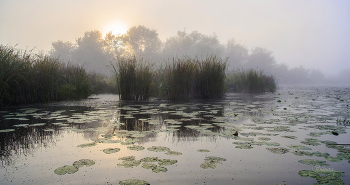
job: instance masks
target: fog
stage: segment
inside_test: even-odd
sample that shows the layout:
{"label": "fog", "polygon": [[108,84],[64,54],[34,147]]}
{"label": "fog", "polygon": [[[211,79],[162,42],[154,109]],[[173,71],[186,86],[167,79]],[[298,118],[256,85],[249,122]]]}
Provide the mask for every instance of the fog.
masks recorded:
{"label": "fog", "polygon": [[161,62],[175,56],[204,57],[209,54],[216,54],[228,59],[228,70],[247,68],[263,70],[276,76],[280,84],[349,85],[350,69],[350,51],[349,25],[350,15],[350,2],[344,1],[313,0],[307,1],[296,0],[292,1],[282,1],[274,0],[260,1],[256,0],[248,1],[180,1],[151,0],[147,1],[120,1],[116,0],[88,1],[83,0],[71,1],[53,1],[35,0],[31,1],[17,0],[13,1],[5,0],[0,2],[0,44],[7,45],[14,45],[18,48],[44,52],[68,62],[77,63],[97,72],[108,73],[110,68],[106,67],[115,57],[135,55],[151,61]]}

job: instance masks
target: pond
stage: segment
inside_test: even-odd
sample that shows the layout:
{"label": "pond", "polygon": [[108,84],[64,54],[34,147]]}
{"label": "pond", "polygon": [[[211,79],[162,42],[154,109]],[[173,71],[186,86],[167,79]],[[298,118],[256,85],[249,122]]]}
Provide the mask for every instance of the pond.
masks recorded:
{"label": "pond", "polygon": [[225,99],[215,100],[167,101],[160,100],[138,101],[119,101],[117,95],[95,95],[83,101],[70,101],[40,105],[4,108],[0,109],[0,149],[0,184],[134,184],[138,183],[149,184],[306,184],[319,183],[350,184],[350,153],[349,120],[350,89],[330,87],[281,87],[277,92],[257,95],[234,93],[228,93]]}

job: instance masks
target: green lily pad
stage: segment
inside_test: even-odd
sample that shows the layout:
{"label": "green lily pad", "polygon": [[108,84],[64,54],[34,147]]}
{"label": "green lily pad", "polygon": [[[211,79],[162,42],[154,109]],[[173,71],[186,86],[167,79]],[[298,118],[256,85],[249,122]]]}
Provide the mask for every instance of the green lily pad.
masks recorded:
{"label": "green lily pad", "polygon": [[108,149],[104,149],[103,152],[107,154],[115,153],[120,151],[120,149],[118,148],[106,148]]}
{"label": "green lily pad", "polygon": [[96,142],[91,142],[93,143],[89,143],[78,145],[77,147],[85,148],[86,147],[91,147],[96,145]]}
{"label": "green lily pad", "polygon": [[148,148],[147,149],[147,150],[157,152],[166,152],[170,151],[170,149],[166,147],[160,146],[153,146]]}
{"label": "green lily pad", "polygon": [[250,145],[252,144],[242,144],[238,145],[234,148],[245,149],[249,149],[254,148]]}
{"label": "green lily pad", "polygon": [[141,151],[145,149],[143,146],[139,146],[135,145],[133,146],[129,146],[127,147],[130,151],[131,150]]}
{"label": "green lily pad", "polygon": [[92,160],[88,159],[80,159],[82,160],[75,161],[73,164],[74,167],[79,168],[84,166],[88,166],[86,167],[94,165],[96,163]]}
{"label": "green lily pad", "polygon": [[146,157],[140,160],[142,162],[158,162],[159,158],[158,160],[158,157]]}
{"label": "green lily pad", "polygon": [[292,139],[296,139],[298,137],[294,136],[286,135],[281,137]]}
{"label": "green lily pad", "polygon": [[264,137],[259,137],[258,140],[267,141],[272,140],[270,138]]}
{"label": "green lily pad", "polygon": [[65,165],[65,166],[60,167],[54,170],[54,173],[58,175],[72,174],[78,171],[78,168],[74,166]]}
{"label": "green lily pad", "polygon": [[278,154],[284,154],[289,152],[289,149],[281,147],[277,147],[279,148],[268,148],[266,149],[273,153]]}
{"label": "green lily pad", "polygon": [[141,138],[146,136],[146,134],[137,133],[130,136],[136,138]]}
{"label": "green lily pad", "polygon": [[300,150],[310,150],[312,149],[305,146],[299,145],[289,145],[291,146],[287,146],[290,148]]}
{"label": "green lily pad", "polygon": [[157,167],[157,165],[152,163],[143,163],[142,166],[143,168],[148,169],[152,169]]}
{"label": "green lily pad", "polygon": [[180,152],[173,151],[169,151],[164,154],[169,155],[174,155],[172,156],[182,155],[182,153]]}
{"label": "green lily pad", "polygon": [[304,164],[316,166],[327,166],[330,165],[325,162],[327,161],[323,161],[311,159],[303,159],[305,160],[300,160],[297,162]]}
{"label": "green lily pad", "polygon": [[124,156],[126,157],[122,157],[117,160],[130,161],[131,161],[135,160],[135,156]]}
{"label": "green lily pad", "polygon": [[120,167],[131,168],[139,166],[141,163],[139,160],[125,160],[121,163],[116,165]]}
{"label": "green lily pad", "polygon": [[319,177],[319,174],[316,172],[312,170],[300,170],[298,174],[303,177],[309,177],[314,178]]}
{"label": "green lily pad", "polygon": [[309,152],[305,151],[297,150],[292,153],[299,156],[305,156],[303,155],[309,156],[313,156],[314,153]]}
{"label": "green lily pad", "polygon": [[124,180],[119,182],[120,185],[151,185],[147,182],[142,180],[134,179],[127,179],[129,180]]}
{"label": "green lily pad", "polygon": [[269,146],[280,146],[280,144],[276,142],[266,142],[266,145]]}
{"label": "green lily pad", "polygon": [[162,166],[167,165],[171,165],[177,163],[177,160],[165,159],[159,159],[158,162],[158,164]]}
{"label": "green lily pad", "polygon": [[206,169],[210,168],[214,169],[216,168],[216,164],[220,164],[219,163],[221,164],[222,161],[226,161],[226,159],[219,157],[211,156],[205,157],[205,162],[200,164],[200,167],[204,169]]}
{"label": "green lily pad", "polygon": [[198,149],[197,152],[210,152],[210,150],[204,149]]}
{"label": "green lily pad", "polygon": [[317,142],[319,141],[318,140],[313,138],[306,138],[305,141],[301,141],[301,143],[308,145],[317,146],[321,144]]}

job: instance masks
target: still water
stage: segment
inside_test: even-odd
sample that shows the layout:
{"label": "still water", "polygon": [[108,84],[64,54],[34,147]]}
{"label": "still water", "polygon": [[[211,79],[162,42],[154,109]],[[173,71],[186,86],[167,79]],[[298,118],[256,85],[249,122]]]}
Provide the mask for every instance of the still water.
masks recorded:
{"label": "still water", "polygon": [[321,183],[350,184],[350,149],[349,145],[350,92],[349,88],[312,87],[282,87],[277,92],[258,95],[228,93],[225,99],[215,100],[167,101],[154,100],[144,101],[119,101],[117,95],[95,95],[85,100],[5,108],[0,109],[1,122],[0,127],[0,184],[117,184],[132,180],[152,184],[306,184]]}

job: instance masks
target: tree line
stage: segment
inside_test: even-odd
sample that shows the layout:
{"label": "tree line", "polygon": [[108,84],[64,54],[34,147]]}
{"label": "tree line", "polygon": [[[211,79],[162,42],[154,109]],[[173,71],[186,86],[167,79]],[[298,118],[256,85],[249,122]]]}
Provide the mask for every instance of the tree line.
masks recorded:
{"label": "tree line", "polygon": [[196,31],[189,33],[185,31],[178,31],[177,35],[169,37],[165,41],[161,41],[156,30],[139,25],[131,27],[125,34],[114,35],[111,31],[104,36],[97,30],[85,32],[83,37],[79,37],[73,42],[60,40],[52,42],[52,47],[49,54],[54,57],[58,57],[64,61],[84,65],[89,70],[105,74],[111,74],[109,64],[119,57],[127,57],[134,56],[137,58],[141,58],[145,61],[154,62],[161,65],[165,61],[171,60],[175,57],[180,57],[184,56],[191,57],[203,57],[215,54],[223,58],[227,58],[228,64],[228,70],[255,69],[274,75],[280,84],[288,84],[315,83],[325,81],[325,75],[320,71],[316,69],[311,70],[307,69],[302,66],[291,68],[287,65],[282,63],[277,63],[273,55],[273,52],[263,47],[256,47],[249,49],[232,38],[223,44],[215,34],[210,35],[206,35]]}

